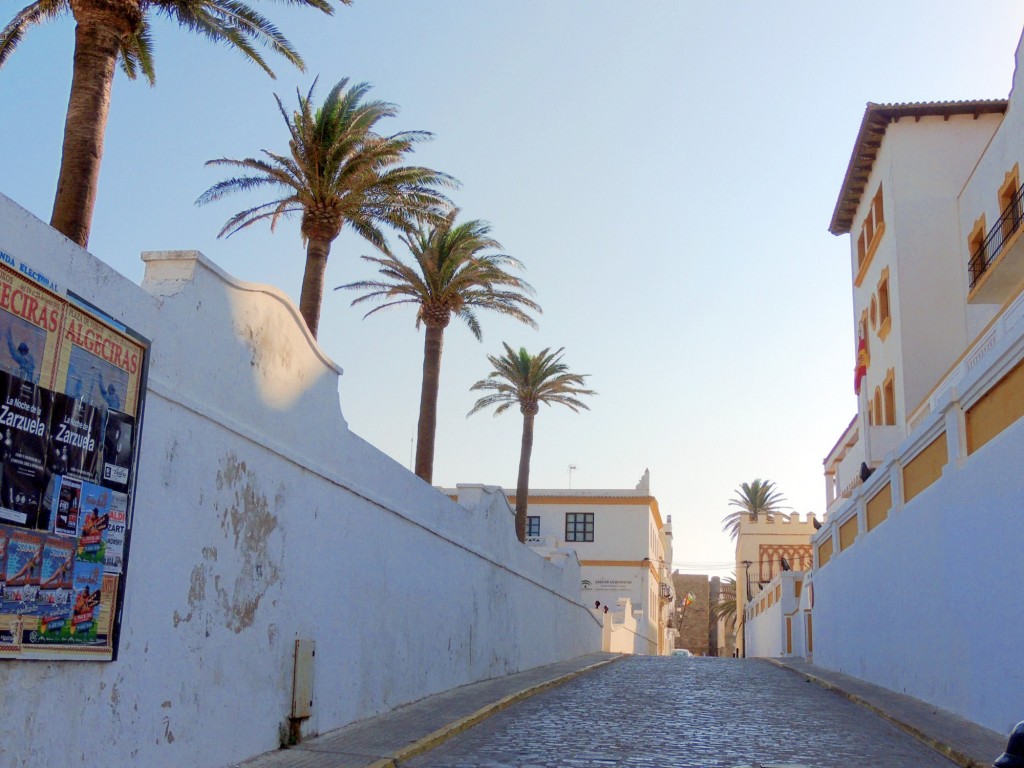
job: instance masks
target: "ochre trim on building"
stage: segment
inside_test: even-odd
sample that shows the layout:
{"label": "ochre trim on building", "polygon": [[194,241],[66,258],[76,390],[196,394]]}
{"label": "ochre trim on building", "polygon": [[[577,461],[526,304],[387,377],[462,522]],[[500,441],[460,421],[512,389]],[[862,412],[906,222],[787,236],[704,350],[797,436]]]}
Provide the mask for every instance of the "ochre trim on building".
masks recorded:
{"label": "ochre trim on building", "polygon": [[966,411],[965,418],[967,437],[967,450],[970,455],[1024,415],[1024,363],[1018,363],[1015,367],[986,392],[983,396]]}
{"label": "ochre trim on building", "polygon": [[[652,496],[618,497],[580,496],[537,496],[529,495],[528,500],[529,504],[577,505],[598,506],[648,506],[654,516],[658,529],[663,529],[664,525],[661,517],[657,499]],[[516,498],[514,493],[506,493],[510,505],[515,506]]]}
{"label": "ochre trim on building", "polygon": [[871,531],[887,518],[892,506],[891,484],[887,483],[866,502],[866,525],[867,531]]}
{"label": "ochre trim on building", "polygon": [[946,435],[944,431],[925,448],[912,459],[903,469],[903,477],[904,503],[908,502],[914,497],[941,477],[942,470],[948,460]]}
{"label": "ochre trim on building", "polygon": [[859,531],[858,526],[858,520],[856,514],[839,526],[839,545],[840,551],[844,551],[855,543]]}
{"label": "ochre trim on building", "polygon": [[885,230],[885,225],[882,221],[875,230],[871,242],[863,259],[859,266],[858,271],[854,280],[854,286],[860,287],[876,253]]}
{"label": "ochre trim on building", "polygon": [[987,332],[999,321],[1018,296],[1024,293],[1024,283],[1003,305],[997,314],[985,325],[968,346],[937,380],[933,386],[910,413],[912,418],[908,420],[908,423],[918,416],[922,408],[935,393],[948,379],[950,375],[966,358],[977,350],[978,342],[986,337]]}
{"label": "ochre trim on building", "polygon": [[817,546],[818,564],[819,568],[823,567],[830,561],[833,551],[833,540],[832,536],[830,536]]}
{"label": "ochre trim on building", "polygon": [[587,566],[616,567],[627,567],[642,568],[646,565],[658,583],[661,583],[656,567],[656,562],[648,560],[635,561],[617,560],[580,560],[580,566]]}

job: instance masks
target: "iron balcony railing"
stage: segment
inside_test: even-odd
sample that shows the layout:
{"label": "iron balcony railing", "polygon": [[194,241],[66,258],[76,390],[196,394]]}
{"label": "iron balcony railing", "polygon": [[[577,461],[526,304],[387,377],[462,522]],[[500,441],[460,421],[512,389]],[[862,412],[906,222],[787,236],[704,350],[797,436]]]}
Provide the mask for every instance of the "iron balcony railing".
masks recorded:
{"label": "iron balcony railing", "polygon": [[1021,226],[1024,215],[1024,184],[1015,193],[998,220],[993,226],[980,246],[973,252],[969,264],[970,284],[972,290],[1003,249],[1006,243]]}

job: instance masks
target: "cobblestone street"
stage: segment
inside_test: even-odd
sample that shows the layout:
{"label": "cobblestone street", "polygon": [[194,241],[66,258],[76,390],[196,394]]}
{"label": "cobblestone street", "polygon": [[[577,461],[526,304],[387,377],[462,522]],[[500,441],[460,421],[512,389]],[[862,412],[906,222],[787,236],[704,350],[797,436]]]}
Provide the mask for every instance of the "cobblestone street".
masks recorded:
{"label": "cobblestone street", "polygon": [[755,763],[795,763],[817,768],[949,768],[954,764],[862,707],[763,661],[703,658],[630,657],[510,707],[430,752],[401,765],[420,768],[608,768],[615,766],[642,766],[646,768],[718,768]]}

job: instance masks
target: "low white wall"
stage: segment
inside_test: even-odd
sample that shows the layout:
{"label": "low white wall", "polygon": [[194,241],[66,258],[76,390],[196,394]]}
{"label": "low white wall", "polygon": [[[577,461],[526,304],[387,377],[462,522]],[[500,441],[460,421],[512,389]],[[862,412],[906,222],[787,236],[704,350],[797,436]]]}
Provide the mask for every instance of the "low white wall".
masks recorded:
{"label": "low white wall", "polygon": [[[862,532],[854,544],[814,572],[813,663],[914,696],[1002,733],[1024,718],[1024,671],[1020,663],[1021,639],[1024,635],[1024,604],[1019,597],[1022,576],[1021,543],[1024,539],[1024,517],[1021,513],[1024,483],[1019,461],[1024,453],[1024,421],[1017,422],[966,459],[948,464],[941,478],[905,505],[891,510],[889,518],[870,532]],[[888,477],[873,481],[867,494]]]}
{"label": "low white wall", "polygon": [[112,663],[0,662],[2,766],[67,765],[221,766],[277,747],[290,710],[294,639],[316,641],[313,715],[303,732],[324,732],[454,686],[600,650],[602,626],[580,601],[580,569],[572,558],[550,564],[516,541],[505,502],[482,490],[474,510],[456,504],[347,430],[337,395],[337,370],[310,338],[291,301],[273,289],[236,282],[197,254],[151,254],[143,291],[0,195],[0,249],[28,263],[153,341],[119,659]]}
{"label": "low white wall", "polygon": [[797,622],[803,621],[799,611],[799,599],[796,595],[795,584],[803,579],[803,572],[785,571],[778,574],[773,581],[746,606],[748,611],[770,594],[773,596],[778,586],[781,596],[772,605],[747,622],[746,629],[747,657],[768,657],[772,658],[793,655],[804,655],[798,649],[795,639],[792,653],[787,651],[787,635],[786,618],[791,620],[795,636]]}
{"label": "low white wall", "polygon": [[608,615],[612,620],[608,622],[609,630],[608,644],[606,650],[616,653],[633,654],[643,655],[649,653],[650,642],[638,632],[641,628],[635,616],[632,601],[628,598],[620,598]]}

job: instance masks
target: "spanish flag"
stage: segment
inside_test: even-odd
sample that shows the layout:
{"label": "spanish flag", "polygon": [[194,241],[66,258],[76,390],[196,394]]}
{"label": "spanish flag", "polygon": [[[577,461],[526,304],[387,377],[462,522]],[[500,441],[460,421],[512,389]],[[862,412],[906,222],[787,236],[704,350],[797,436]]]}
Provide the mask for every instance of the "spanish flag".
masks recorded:
{"label": "spanish flag", "polygon": [[857,355],[856,359],[854,384],[855,394],[859,394],[862,380],[866,376],[869,363],[869,357],[867,348],[866,339],[863,335],[860,335],[858,341]]}

